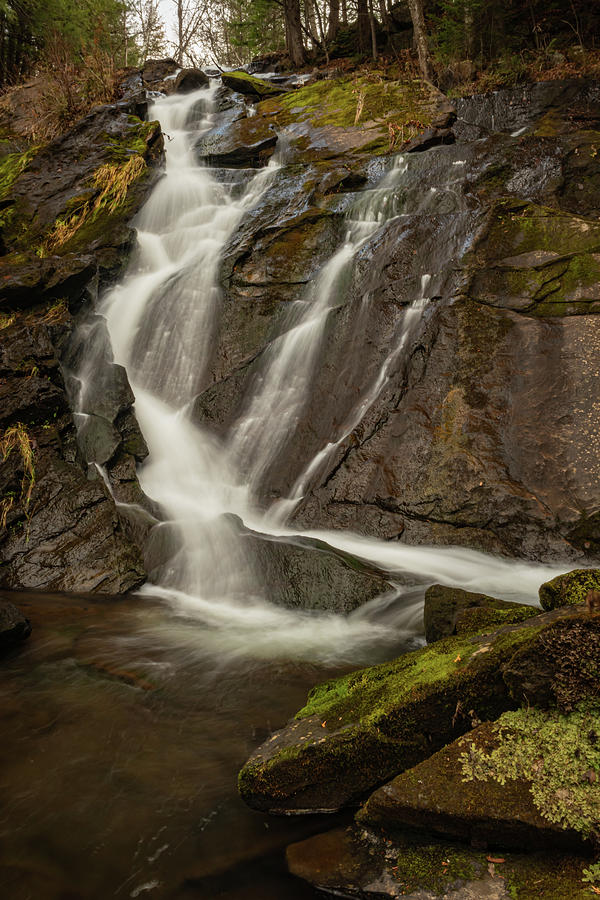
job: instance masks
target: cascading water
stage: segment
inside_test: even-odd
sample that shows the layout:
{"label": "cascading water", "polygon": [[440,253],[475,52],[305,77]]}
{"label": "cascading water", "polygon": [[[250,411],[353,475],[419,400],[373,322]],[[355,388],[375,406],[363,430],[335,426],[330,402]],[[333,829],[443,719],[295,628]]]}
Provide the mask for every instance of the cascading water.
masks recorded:
{"label": "cascading water", "polygon": [[[278,535],[293,533],[281,524],[331,450],[355,427],[381,390],[391,368],[411,339],[427,301],[428,276],[423,277],[421,295],[406,311],[400,333],[369,390],[361,397],[338,435],[313,459],[297,482],[289,502],[266,514],[259,512],[252,500],[307,400],[328,314],[342,300],[357,252],[385,221],[400,212],[397,193],[406,165],[401,156],[377,188],[364,193],[350,211],[346,241],[325,266],[302,301],[295,305],[279,336],[266,348],[245,414],[234,427],[225,446],[190,420],[189,404],[197,392],[220,317],[218,278],[221,252],[245,214],[268,188],[279,167],[276,157],[253,177],[236,200],[229,186],[220,183],[194,161],[191,141],[212,126],[211,89],[157,100],[150,114],[159,118],[168,137],[166,171],[142,211],[137,222],[139,250],[124,281],[110,292],[102,304],[117,362],[125,366],[136,398],[135,411],[151,454],[139,473],[142,487],[163,508],[169,521],[155,527],[174,530],[179,548],[156,582],[145,587],[145,593],[162,596],[211,627],[204,636],[218,652],[357,661],[370,647],[390,645],[419,630],[420,599],[390,605],[390,597],[373,601],[349,616],[313,615],[281,609],[270,604],[267,590],[228,513],[234,513],[256,530]],[[337,532],[313,532],[331,545],[373,562],[390,572],[390,581],[432,582],[436,580],[533,601],[539,584],[560,570],[493,558],[475,551],[390,544]]]}

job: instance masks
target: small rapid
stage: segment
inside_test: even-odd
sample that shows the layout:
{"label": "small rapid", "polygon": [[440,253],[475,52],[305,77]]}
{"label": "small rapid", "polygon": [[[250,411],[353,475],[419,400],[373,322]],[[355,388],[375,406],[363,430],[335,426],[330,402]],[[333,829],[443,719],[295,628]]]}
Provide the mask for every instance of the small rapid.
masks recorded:
{"label": "small rapid", "polygon": [[331,531],[302,532],[387,571],[393,590],[346,616],[281,609],[269,602],[269,588],[239,533],[239,519],[255,531],[282,537],[301,533],[285,525],[290,513],[340,442],[356,427],[380,393],[391,370],[415,336],[428,301],[429,274],[422,277],[420,294],[406,310],[395,340],[372,383],[327,445],[306,464],[289,497],[264,512],[254,499],[310,397],[312,379],[329,314],[344,298],[357,254],[384,223],[402,212],[399,191],[407,164],[401,155],[377,186],[363,192],[348,213],[346,237],[264,350],[244,411],[224,441],[192,421],[191,404],[203,381],[222,313],[219,271],[223,250],[247,214],[268,191],[282,164],[276,153],[268,165],[252,174],[242,192],[220,182],[194,160],[193,142],[214,125],[213,98],[218,85],[214,80],[209,89],[156,100],[149,115],[160,120],[167,139],[167,168],[137,219],[138,249],[123,281],[106,294],[99,312],[105,316],[116,362],[125,367],[135,396],[135,412],[150,452],[138,475],[144,492],[161,506],[167,520],[154,527],[169,533],[177,549],[141,592],[162,599],[202,627],[189,630],[180,625],[177,640],[198,642],[217,654],[359,663],[382,657],[420,636],[423,588],[436,581],[535,603],[538,585],[563,569],[503,559],[459,548],[414,547]]}

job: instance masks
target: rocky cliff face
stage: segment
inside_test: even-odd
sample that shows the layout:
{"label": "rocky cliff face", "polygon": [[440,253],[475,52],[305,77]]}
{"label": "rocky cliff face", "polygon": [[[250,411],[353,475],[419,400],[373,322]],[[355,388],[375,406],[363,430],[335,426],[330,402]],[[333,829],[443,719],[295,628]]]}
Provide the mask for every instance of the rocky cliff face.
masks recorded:
{"label": "rocky cliff face", "polygon": [[[220,167],[218,178],[240,185],[276,151],[283,164],[271,186],[248,213],[226,249],[222,264],[223,312],[206,381],[195,402],[195,420],[226,437],[247,406],[265,366],[266,347],[285,325],[290,304],[305,297],[307,286],[344,238],[347,214],[363,189],[378,183],[398,148],[406,154],[404,178],[395,198],[397,216],[372,234],[357,255],[348,288],[333,304],[307,401],[296,427],[263,478],[262,503],[286,497],[320,452],[292,518],[295,526],[342,528],[412,543],[458,544],[535,559],[597,559],[600,554],[600,478],[596,317],[600,302],[599,87],[594,84],[553,82],[456,102],[456,112],[441,96],[382,79],[340,78],[292,90],[285,82],[263,101],[244,83],[220,91],[216,126],[195,148],[199,158]],[[198,88],[202,76],[164,61],[131,78],[122,102],[99,108],[46,148],[29,144],[5,120],[0,167],[2,394],[2,585],[124,592],[144,579],[139,532],[130,527],[90,460],[105,468],[116,500],[145,504],[134,470],[147,452],[132,411],[134,398],[106,340],[94,342],[101,347],[94,398],[78,447],[72,407],[78,384],[70,378],[88,345],[69,341],[75,316],[88,315],[101,288],[116,277],[133,243],[129,224],[157,174],[162,152],[160,127],[145,121],[144,89],[187,90]],[[102,320],[90,319],[90,329],[104,330]]]}
{"label": "rocky cliff face", "polygon": [[[3,154],[0,160],[2,255],[0,259],[2,406],[0,426],[0,475],[2,491],[0,533],[2,586],[121,593],[141,583],[145,576],[139,547],[129,538],[107,488],[78,445],[72,407],[73,392],[66,389],[64,363],[73,360],[74,348],[66,355],[74,322],[93,304],[101,288],[117,276],[132,246],[133,232],[128,223],[154,182],[162,156],[163,140],[158,122],[143,122],[147,106],[144,93],[133,93],[121,102],[97,108],[58,139],[43,147],[27,141],[9,103],[3,106]],[[135,461],[144,457],[143,442],[132,414],[133,397],[125,379],[115,380],[109,347],[95,374],[103,401],[104,432],[113,428],[110,460],[136,484]],[[97,444],[108,440],[99,427]]]}
{"label": "rocky cliff face", "polygon": [[[407,146],[407,168],[398,201],[398,216],[360,248],[349,291],[331,310],[328,330],[304,412],[285,449],[265,478],[264,502],[287,495],[297,479],[326,444],[335,444],[314,473],[293,519],[295,525],[341,528],[412,543],[460,544],[528,558],[598,558],[597,415],[596,317],[599,301],[598,85],[555,82],[457,102],[457,120],[450,131],[448,115]],[[386,149],[380,132],[384,117],[364,125],[361,138],[373,127],[367,153],[347,115],[337,86],[330,88],[331,107],[315,108],[311,89],[259,104],[256,119],[284,126],[289,163],[259,209],[247,221],[225,261],[226,313],[211,386],[197,401],[198,417],[225,434],[252,393],[253,378],[260,377],[264,342],[280,325],[283,305],[296,298],[344,230],[343,218],[360,183],[373,184]],[[425,298],[417,325],[407,325],[412,304]],[[383,370],[387,376],[378,390],[373,390]],[[243,140],[240,119],[232,127]]]}

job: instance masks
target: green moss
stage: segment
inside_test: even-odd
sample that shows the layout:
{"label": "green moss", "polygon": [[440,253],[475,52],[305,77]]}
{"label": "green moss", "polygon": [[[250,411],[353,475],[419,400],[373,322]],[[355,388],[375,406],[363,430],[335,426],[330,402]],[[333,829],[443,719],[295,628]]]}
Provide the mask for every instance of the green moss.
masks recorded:
{"label": "green moss", "polygon": [[503,714],[493,728],[497,744],[492,750],[481,749],[473,741],[460,758],[465,780],[495,781],[503,786],[508,781],[525,781],[529,783],[531,795],[536,808],[545,819],[566,829],[573,829],[586,838],[600,839],[600,712],[600,702],[585,702],[565,716],[554,710],[523,709]]}
{"label": "green moss", "polygon": [[506,256],[538,250],[558,251],[563,255],[588,251],[598,251],[600,247],[600,226],[597,222],[553,209],[532,204],[525,204],[506,201],[498,206],[498,220],[488,239],[489,246],[498,251],[498,255]]}
{"label": "green moss", "polygon": [[148,144],[155,135],[160,126],[159,121],[143,121],[132,115],[128,116],[129,129],[125,136],[119,141],[107,134],[108,162],[122,163],[127,161],[132,156],[138,154],[143,156],[147,152]]}
{"label": "green moss", "polygon": [[26,168],[39,150],[39,146],[33,146],[23,153],[15,153],[9,154],[0,159],[0,200],[5,199],[10,193],[13,184]]}
{"label": "green moss", "polygon": [[538,853],[525,856],[507,855],[506,864],[497,866],[497,872],[504,877],[506,886],[512,900],[572,900],[590,900],[592,893],[581,882],[584,863],[581,858],[554,854]]}
{"label": "green moss", "polygon": [[475,879],[481,876],[487,866],[484,854],[476,854],[448,844],[433,844],[426,846],[405,847],[398,856],[393,871],[394,878],[412,893],[420,889],[440,894],[452,888],[457,887],[459,883]]}
{"label": "green moss", "polygon": [[541,585],[539,589],[539,597],[543,609],[549,610],[572,605],[578,605],[584,603],[590,590],[600,590],[600,569],[578,569],[559,576]]}
{"label": "green moss", "polygon": [[457,634],[465,634],[485,631],[493,631],[505,625],[522,622],[539,614],[539,610],[534,607],[530,607],[513,604],[514,609],[503,607],[475,607],[462,611],[458,618],[456,629]]}
{"label": "green moss", "polygon": [[235,91],[255,96],[260,98],[278,95],[282,92],[282,88],[276,86],[263,79],[252,76],[241,70],[234,70],[236,71],[222,73],[222,78],[223,84]]}
{"label": "green moss", "polygon": [[424,127],[430,123],[433,103],[431,93],[418,81],[386,81],[372,72],[369,76],[359,76],[351,79],[325,80],[314,83],[279,99],[279,103],[291,120],[300,121],[308,118],[315,126],[334,125],[340,127],[350,127],[360,123],[374,123],[378,120],[397,124],[417,122]]}

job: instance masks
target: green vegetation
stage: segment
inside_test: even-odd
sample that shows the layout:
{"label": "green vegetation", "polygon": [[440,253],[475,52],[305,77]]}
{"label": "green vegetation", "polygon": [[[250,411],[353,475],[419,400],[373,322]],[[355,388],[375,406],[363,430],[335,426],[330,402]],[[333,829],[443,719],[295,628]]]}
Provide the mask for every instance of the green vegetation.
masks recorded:
{"label": "green vegetation", "polygon": [[563,575],[558,576],[550,581],[542,584],[539,590],[540,601],[544,609],[549,610],[561,607],[583,604],[590,590],[600,590],[600,569],[577,569]]}
{"label": "green vegetation", "polygon": [[316,126],[331,125],[342,127],[389,122],[399,126],[405,124],[406,129],[405,140],[430,123],[434,99],[431,92],[419,82],[387,81],[382,73],[371,72],[332,81],[320,81],[280,98],[278,102],[287,112],[290,119],[297,120],[310,119]]}
{"label": "green vegetation", "polygon": [[573,829],[585,837],[600,840],[600,701],[580,703],[570,714],[564,715],[556,710],[523,709],[504,713],[492,727],[497,743],[492,749],[479,747],[474,740],[465,739],[466,750],[460,755],[464,780],[495,781],[502,785],[511,780],[528,782],[535,806],[545,819],[566,829]]}

